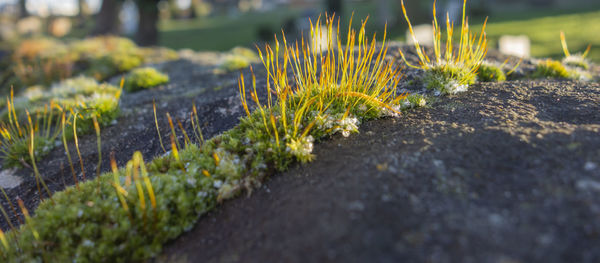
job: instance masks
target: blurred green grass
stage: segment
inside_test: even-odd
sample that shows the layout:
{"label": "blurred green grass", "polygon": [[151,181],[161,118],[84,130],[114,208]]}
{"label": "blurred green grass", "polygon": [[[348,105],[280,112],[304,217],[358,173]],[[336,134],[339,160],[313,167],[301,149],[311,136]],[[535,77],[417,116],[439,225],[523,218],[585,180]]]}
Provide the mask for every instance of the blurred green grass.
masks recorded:
{"label": "blurred green grass", "polygon": [[172,20],[162,21],[159,25],[159,45],[176,49],[189,48],[196,50],[208,50],[223,51],[228,50],[236,46],[250,46],[257,39],[257,30],[262,26],[266,26],[271,29],[274,33],[279,31],[278,27],[284,23],[285,19],[298,15],[296,10],[283,9],[276,12],[260,13],[250,12],[241,14],[235,17],[225,16],[220,16],[201,18],[194,20]]}
{"label": "blurred green grass", "polygon": [[[559,33],[562,29],[566,34],[569,50],[573,53],[583,52],[588,44],[593,44],[589,56],[595,63],[600,63],[600,10],[591,11],[580,8],[572,10],[536,10],[491,14],[486,31],[489,41],[490,48],[496,49],[499,37],[503,35],[527,35],[531,41],[531,55],[535,57],[550,57],[558,59],[564,56],[560,42]],[[159,26],[160,34],[159,45],[176,49],[189,48],[196,50],[206,50],[225,51],[237,46],[245,46],[253,48],[257,38],[257,30],[262,26],[267,26],[275,33],[279,33],[281,27],[286,19],[299,16],[302,11],[295,9],[283,8],[268,12],[253,12],[243,13],[236,16],[218,16],[188,20],[177,20],[161,21]],[[345,9],[341,25],[346,25],[354,9],[354,17],[353,26],[357,27],[362,19],[371,14],[371,20],[376,12],[376,6],[371,2],[355,2],[349,4]],[[398,40],[404,39],[405,22],[402,20],[395,25],[388,27],[388,38]],[[376,22],[370,21],[367,25],[368,34],[378,31],[380,37],[383,30]],[[480,27],[484,18],[475,17],[470,20],[475,31]],[[401,14],[397,14],[397,19],[402,19]]]}
{"label": "blurred green grass", "polygon": [[[531,44],[531,55],[534,57],[551,57],[556,59],[564,57],[560,40],[560,30],[564,31],[569,49],[571,53],[583,52],[589,43],[593,45],[588,57],[596,63],[600,63],[600,11],[593,11],[570,14],[548,16],[536,18],[497,22],[491,19],[486,30],[490,47],[496,48],[499,37],[503,35],[526,35],[530,38]],[[473,28],[477,29],[482,25],[474,25]]]}

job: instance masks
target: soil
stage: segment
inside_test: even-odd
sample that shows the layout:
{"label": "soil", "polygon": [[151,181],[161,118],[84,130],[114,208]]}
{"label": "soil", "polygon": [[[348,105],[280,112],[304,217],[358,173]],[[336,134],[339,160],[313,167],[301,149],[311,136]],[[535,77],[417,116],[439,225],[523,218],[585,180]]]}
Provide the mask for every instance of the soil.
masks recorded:
{"label": "soil", "polygon": [[[409,111],[398,118],[382,119],[361,124],[360,133],[347,138],[334,136],[315,146],[316,160],[306,165],[295,165],[287,172],[273,176],[249,197],[245,196],[224,203],[208,214],[201,217],[195,228],[167,245],[155,262],[297,262],[313,261],[370,262],[600,262],[600,196],[600,83],[560,80],[514,80],[501,83],[474,84],[468,92],[453,96],[439,97],[427,107]],[[237,93],[237,72],[215,75],[211,66],[186,57],[181,60],[155,65],[167,72],[172,80],[168,85],[122,96],[123,111],[116,124],[102,130],[103,171],[109,168],[108,162],[111,151],[122,166],[136,150],[141,150],[146,160],[163,153],[156,134],[151,101],[156,100],[163,141],[168,142],[169,130],[164,112],[186,121],[193,104],[197,106],[206,138],[234,127],[242,113]],[[59,147],[37,164],[52,192],[74,183],[63,149]],[[22,169],[17,172],[26,178],[21,185],[7,192],[13,202],[19,196],[33,212],[39,201],[39,194],[30,170]],[[98,159],[95,135],[87,135],[79,138],[87,178],[93,177]],[[507,57],[491,52],[489,58],[501,63]],[[406,69],[406,80],[411,80],[418,71]],[[258,64],[255,69],[259,82],[264,74]],[[78,162],[73,145],[69,145],[77,170]],[[524,61],[524,72],[531,69],[532,61]],[[405,81],[401,87],[417,91]],[[6,222],[1,219],[2,229],[8,228]]]}

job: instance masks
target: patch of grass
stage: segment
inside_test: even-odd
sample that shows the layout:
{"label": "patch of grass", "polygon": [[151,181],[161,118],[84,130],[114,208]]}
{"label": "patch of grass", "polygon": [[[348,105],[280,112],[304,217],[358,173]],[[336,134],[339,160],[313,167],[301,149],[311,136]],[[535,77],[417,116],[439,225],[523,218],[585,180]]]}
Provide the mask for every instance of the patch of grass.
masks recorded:
{"label": "patch of grass", "polygon": [[469,85],[475,83],[477,72],[487,52],[487,42],[485,34],[485,29],[486,23],[484,23],[478,38],[472,32],[469,27],[465,14],[466,4],[466,0],[463,3],[463,8],[460,32],[460,39],[458,43],[458,50],[457,54],[453,45],[453,24],[447,15],[446,22],[446,40],[442,43],[442,31],[437,21],[435,1],[433,7],[433,28],[434,40],[433,44],[434,54],[434,58],[430,59],[423,48],[419,45],[406,11],[403,0],[401,3],[404,16],[408,24],[409,28],[419,60],[419,65],[414,65],[407,60],[401,50],[399,50],[403,60],[408,66],[424,70],[422,81],[426,88],[435,90],[442,94],[452,94],[467,90]]}
{"label": "patch of grass", "polygon": [[148,67],[139,68],[132,71],[126,76],[124,85],[124,89],[129,92],[132,92],[153,87],[164,84],[169,82],[169,76],[159,71],[154,68]]}
{"label": "patch of grass", "polygon": [[[252,46],[257,37],[257,32],[258,28],[264,25],[272,25],[273,28],[280,28],[283,23],[287,18],[296,16],[300,11],[284,8],[283,10],[279,10],[266,13],[250,12],[244,13],[234,17],[224,15],[192,20],[173,20],[161,21],[159,24],[159,45],[176,49],[187,48],[192,48],[196,50],[206,50],[225,51],[237,46]],[[183,38],[187,41],[178,41]]]}

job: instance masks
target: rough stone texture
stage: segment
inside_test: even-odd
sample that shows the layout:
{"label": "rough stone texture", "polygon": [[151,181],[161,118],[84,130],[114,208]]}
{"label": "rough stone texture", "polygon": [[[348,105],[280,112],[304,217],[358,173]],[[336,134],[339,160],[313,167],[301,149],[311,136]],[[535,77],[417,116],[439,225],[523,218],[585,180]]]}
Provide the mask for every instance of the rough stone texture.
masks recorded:
{"label": "rough stone texture", "polygon": [[[305,165],[296,165],[288,172],[274,176],[248,198],[242,197],[225,203],[210,214],[202,217],[192,231],[169,244],[156,262],[302,262],[306,261],[375,262],[600,262],[600,156],[600,84],[554,80],[533,80],[473,85],[468,92],[439,99],[428,107],[410,111],[398,118],[391,118],[363,123],[360,134],[344,138],[338,135],[315,145],[316,161]],[[156,134],[151,102],[156,99],[163,141],[168,142],[170,134],[164,112],[182,120],[183,126],[189,129],[190,122],[186,120],[193,104],[197,106],[206,138],[232,128],[243,114],[238,99],[237,72],[215,75],[214,56],[188,54],[181,60],[154,65],[169,74],[171,83],[153,89],[122,94],[122,113],[116,124],[102,129],[103,172],[108,170],[111,151],[122,166],[136,150],[141,150],[146,160],[163,153]],[[52,192],[74,184],[63,148],[59,147],[38,163],[42,176]],[[33,214],[40,200],[31,170],[21,169],[15,173],[23,178],[23,184],[7,191],[13,205],[19,197]],[[80,136],[80,144],[87,178],[94,178],[97,160],[96,137],[92,134]],[[406,68],[402,89],[421,89],[407,85],[420,72]],[[69,146],[79,181],[83,179],[72,142]],[[525,60],[518,74],[526,74],[534,69],[533,61]],[[254,65],[259,87],[264,87],[262,66]],[[489,58],[501,63],[506,58],[491,51]],[[0,228],[9,228],[4,218],[0,218]],[[0,202],[5,208],[10,207],[3,197]],[[18,224],[17,217],[11,213],[13,223]],[[405,52],[410,59],[415,55]]]}
{"label": "rough stone texture", "polygon": [[157,261],[202,262],[524,262],[598,262],[600,258],[600,172],[600,84],[563,81],[537,80],[475,85],[467,93],[441,99],[430,107],[414,110],[399,118],[374,121],[362,124],[360,134],[346,138],[337,136],[316,146],[316,160],[308,165],[298,165],[288,172],[275,176],[249,198],[242,198],[226,203],[201,220],[193,230],[171,244]]}

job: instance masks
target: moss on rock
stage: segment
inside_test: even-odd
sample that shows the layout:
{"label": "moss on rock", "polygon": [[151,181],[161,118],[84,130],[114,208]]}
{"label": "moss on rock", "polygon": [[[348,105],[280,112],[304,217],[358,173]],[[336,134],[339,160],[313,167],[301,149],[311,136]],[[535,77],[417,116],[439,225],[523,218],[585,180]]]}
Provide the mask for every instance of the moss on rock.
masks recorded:
{"label": "moss on rock", "polygon": [[153,68],[149,67],[145,67],[143,68],[139,68],[134,70],[127,75],[125,79],[124,88],[127,92],[132,92],[153,87],[156,86],[167,83],[169,80],[169,76]]}

